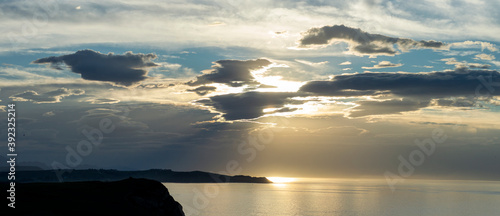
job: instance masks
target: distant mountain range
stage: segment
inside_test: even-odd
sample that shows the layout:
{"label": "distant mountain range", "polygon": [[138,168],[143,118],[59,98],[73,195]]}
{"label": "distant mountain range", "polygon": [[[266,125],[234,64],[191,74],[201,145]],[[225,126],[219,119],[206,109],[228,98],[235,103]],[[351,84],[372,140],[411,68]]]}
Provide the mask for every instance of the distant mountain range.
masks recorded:
{"label": "distant mountain range", "polygon": [[[34,170],[16,171],[16,182],[65,182],[88,181],[115,181],[130,178],[144,178],[154,180],[161,182],[190,183],[273,183],[264,177],[255,177],[240,175],[232,176],[206,172],[199,171],[183,172],[179,172],[168,169],[154,169],[139,171],[121,171],[110,169],[86,169],[84,170]],[[0,172],[0,176],[7,176],[7,172]],[[8,179],[3,177],[0,181],[5,181]]]}

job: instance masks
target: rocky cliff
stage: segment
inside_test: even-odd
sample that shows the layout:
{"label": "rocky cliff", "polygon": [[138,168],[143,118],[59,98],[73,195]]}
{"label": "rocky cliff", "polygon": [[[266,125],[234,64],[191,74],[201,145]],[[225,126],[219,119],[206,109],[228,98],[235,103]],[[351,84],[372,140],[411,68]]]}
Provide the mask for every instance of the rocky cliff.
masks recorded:
{"label": "rocky cliff", "polygon": [[130,178],[125,180],[110,182],[101,182],[97,181],[87,182],[43,183],[24,183],[16,185],[16,208],[6,210],[7,215],[62,215],[66,216],[77,215],[138,215],[158,216],[162,215],[175,216],[184,216],[181,205],[169,194],[168,190],[164,185],[157,181],[145,179],[136,179]]}

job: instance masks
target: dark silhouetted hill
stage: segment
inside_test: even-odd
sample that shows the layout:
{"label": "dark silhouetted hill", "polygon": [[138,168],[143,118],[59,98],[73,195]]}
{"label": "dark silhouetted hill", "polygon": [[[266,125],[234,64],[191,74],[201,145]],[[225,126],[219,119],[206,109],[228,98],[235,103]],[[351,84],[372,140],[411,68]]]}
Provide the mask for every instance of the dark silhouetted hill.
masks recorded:
{"label": "dark silhouetted hill", "polygon": [[[33,215],[41,216],[48,215],[57,216],[80,215],[133,216],[145,215],[152,216],[184,216],[181,205],[170,195],[167,188],[161,183],[157,181],[145,179],[132,179],[110,182],[101,182],[97,181],[85,182],[45,183],[16,183],[16,209],[11,209],[5,204],[3,208],[9,208],[0,215],[20,215],[24,216]],[[7,184],[2,183],[2,190],[7,191]]]}

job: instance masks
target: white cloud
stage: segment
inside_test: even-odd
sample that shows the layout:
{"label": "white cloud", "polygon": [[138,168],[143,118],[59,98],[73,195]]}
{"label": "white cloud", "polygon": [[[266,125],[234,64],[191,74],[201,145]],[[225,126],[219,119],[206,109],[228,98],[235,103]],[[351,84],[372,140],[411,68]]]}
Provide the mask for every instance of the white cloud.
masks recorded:
{"label": "white cloud", "polygon": [[346,61],[339,64],[340,65],[349,65],[353,64],[349,61]]}
{"label": "white cloud", "polygon": [[327,61],[317,62],[306,61],[306,60],[295,59],[296,63],[297,62],[311,66],[316,66],[314,67],[321,66],[322,66],[330,62]]}
{"label": "white cloud", "polygon": [[490,54],[486,54],[482,53],[483,54],[479,54],[475,55],[475,58],[473,59],[480,60],[494,60],[495,58],[496,57]]}
{"label": "white cloud", "polygon": [[444,61],[446,65],[455,65],[455,68],[465,68],[470,67],[468,68],[483,69],[487,69],[491,67],[492,66],[487,64],[473,63],[469,63],[465,61],[458,61],[454,58],[445,58],[440,60],[440,61]]}
{"label": "white cloud", "polygon": [[494,44],[488,42],[478,41],[473,41],[467,40],[469,41],[451,43],[450,46],[452,48],[478,48],[480,47],[482,51],[487,50],[494,52],[498,51],[498,50]]}
{"label": "white cloud", "polygon": [[376,69],[392,67],[399,67],[403,65],[404,64],[398,63],[399,64],[392,63],[389,61],[382,61],[377,64],[371,67],[361,67],[364,69]]}

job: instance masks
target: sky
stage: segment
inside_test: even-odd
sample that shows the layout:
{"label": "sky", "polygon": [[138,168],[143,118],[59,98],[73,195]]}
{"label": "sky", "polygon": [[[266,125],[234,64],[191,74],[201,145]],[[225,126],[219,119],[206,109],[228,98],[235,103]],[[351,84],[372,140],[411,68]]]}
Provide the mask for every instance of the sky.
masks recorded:
{"label": "sky", "polygon": [[[420,1],[380,0],[334,1],[235,1],[229,0],[207,1],[26,1],[0,1],[0,106],[0,119],[6,123],[8,103],[16,103],[17,162],[56,169],[109,168],[126,170],[158,168],[182,171],[200,170],[220,173],[265,176],[414,178],[499,179],[500,151],[500,45],[499,0]],[[7,137],[7,130],[1,130],[1,137]],[[3,156],[8,148],[2,148]]]}

